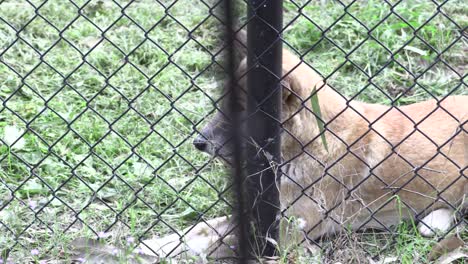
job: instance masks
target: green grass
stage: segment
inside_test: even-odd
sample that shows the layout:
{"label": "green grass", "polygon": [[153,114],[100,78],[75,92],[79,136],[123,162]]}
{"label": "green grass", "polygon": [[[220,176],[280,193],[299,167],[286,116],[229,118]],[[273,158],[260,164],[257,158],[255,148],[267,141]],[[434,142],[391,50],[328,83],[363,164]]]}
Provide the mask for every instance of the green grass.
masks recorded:
{"label": "green grass", "polygon": [[[218,66],[210,66],[212,58],[193,40],[175,53],[176,49],[186,41],[186,31],[171,19],[165,18],[158,27],[148,32],[148,37],[161,47],[144,38],[144,32],[127,18],[122,18],[105,32],[106,40],[101,39],[101,33],[94,25],[82,17],[75,20],[77,12],[70,3],[63,1],[48,1],[38,12],[56,26],[56,30],[39,17],[28,23],[34,15],[34,8],[27,3],[7,2],[0,3],[0,17],[16,28],[26,27],[19,34],[24,41],[19,40],[11,47],[6,49],[16,39],[13,30],[4,23],[0,23],[1,47],[4,62],[10,66],[0,65],[0,97],[5,106],[0,109],[0,133],[3,137],[5,127],[12,126],[24,131],[25,144],[21,149],[2,146],[0,151],[1,205],[0,249],[7,250],[18,235],[21,245],[15,245],[9,255],[14,259],[29,257],[31,249],[38,248],[46,256],[57,257],[70,241],[77,237],[96,237],[95,232],[106,231],[113,235],[107,240],[113,244],[125,243],[126,236],[148,237],[169,232],[168,226],[161,224],[149,229],[157,223],[159,212],[164,222],[178,229],[196,220],[199,214],[208,210],[205,217],[209,218],[226,209],[226,203],[218,201],[218,191],[224,190],[228,184],[224,168],[219,162],[210,162],[207,156],[195,151],[191,145],[194,125],[209,113],[211,100],[198,89],[212,96],[218,93],[220,79]],[[164,9],[153,1],[139,1],[128,7],[125,13],[148,31],[164,14]],[[121,8],[109,1],[97,2],[85,6],[84,12],[90,20],[104,30],[119,18]],[[170,11],[188,28],[192,29],[207,16],[207,9],[187,1],[180,1]],[[204,31],[194,31],[194,36],[209,48],[215,47],[217,34],[206,31],[216,29],[215,19],[211,18],[204,24]],[[166,53],[173,54],[171,58],[181,69],[171,64],[165,67],[168,61]],[[38,204],[34,211],[27,207],[31,200]],[[52,46],[41,62],[38,54],[47,51]],[[199,72],[206,69],[206,73],[195,79]],[[88,63],[81,66],[83,54]],[[192,17],[184,16],[190,9]],[[61,40],[57,30],[63,31]],[[124,63],[126,55],[131,63]],[[195,86],[190,83],[193,77]]]}
{"label": "green grass", "polygon": [[[165,8],[155,1],[145,0],[135,1],[125,8],[126,17],[121,17],[121,7],[111,1],[93,1],[83,7],[86,1],[74,1],[77,7],[67,1],[53,0],[47,2],[31,1],[39,10],[36,17],[34,7],[26,2],[4,1],[0,3],[0,58],[0,134],[2,138],[6,127],[16,127],[24,140],[24,146],[0,146],[0,254],[8,253],[14,259],[31,258],[31,249],[39,249],[41,259],[56,259],[66,254],[68,244],[76,237],[96,237],[96,232],[105,231],[112,235],[106,241],[116,246],[124,245],[127,237],[150,237],[170,232],[170,228],[158,221],[158,217],[177,230],[194,222],[202,211],[207,219],[225,213],[228,207],[218,194],[229,186],[228,175],[223,165],[192,148],[193,127],[212,112],[212,101],[219,93],[223,79],[220,66],[212,63],[212,57],[206,50],[215,53],[219,47],[220,25],[207,6],[198,1],[180,0],[169,9],[170,17],[165,15]],[[283,34],[286,42],[301,54],[317,43],[316,47],[303,57],[325,77],[336,71],[327,82],[345,95],[352,96],[368,85],[369,76],[377,87],[369,86],[356,97],[360,100],[390,104],[390,98],[399,98],[396,104],[407,104],[431,97],[426,90],[439,97],[449,93],[468,94],[465,86],[454,88],[461,83],[459,76],[440,62],[418,77],[418,85],[404,94],[405,89],[415,84],[413,78],[401,66],[411,69],[412,74],[419,75],[435,60],[436,52],[447,48],[460,33],[456,26],[440,14],[417,33],[431,48],[418,39],[412,40],[406,49],[401,46],[413,37],[412,28],[393,15],[373,29],[371,35],[393,52],[398,63],[388,63],[389,52],[374,40],[369,40],[355,49],[360,42],[367,38],[367,29],[347,14],[330,28],[335,20],[344,14],[343,9],[336,1],[326,1],[325,6],[313,1],[301,11],[324,29],[329,28],[325,35],[331,40],[321,40],[321,31],[304,16],[296,18]],[[389,12],[390,7],[382,1],[359,1],[346,10],[372,29]],[[412,0],[401,3],[394,10],[417,29],[437,10],[433,2]],[[460,40],[440,57],[462,75],[466,73],[466,40]],[[467,26],[467,8],[462,1],[453,0],[441,8],[462,28]],[[298,6],[285,0],[285,26],[298,14]],[[202,46],[192,40],[187,43],[187,28]],[[343,53],[353,51],[347,62]],[[123,8],[129,1],[117,1]],[[78,15],[78,7],[88,19]],[[243,6],[239,6],[238,14],[243,14]],[[216,1],[205,0],[212,7]],[[172,1],[160,1],[169,6]],[[306,1],[294,1],[300,5]]]}
{"label": "green grass", "polygon": [[[301,12],[305,15],[296,19],[297,7],[291,3],[285,3],[287,11],[284,24],[294,21],[286,31],[285,40],[302,55],[315,45],[313,50],[305,54],[305,60],[325,77],[333,73],[328,83],[345,95],[353,96],[366,87],[356,98],[363,101],[390,104],[392,99],[399,99],[394,103],[398,105],[412,103],[431,97],[428,92],[439,98],[451,92],[458,94],[467,94],[466,86],[456,87],[461,84],[459,75],[464,76],[466,72],[466,59],[463,55],[466,50],[466,38],[456,41],[460,34],[460,29],[440,13],[429,22],[424,23],[436,13],[437,6],[427,1],[402,1],[393,9],[401,18],[394,14],[390,14],[390,6],[382,1],[371,0],[361,4],[356,3],[347,8],[347,15],[343,11],[343,7],[331,0],[326,6],[316,5],[307,5]],[[467,27],[466,12],[467,6],[458,1],[450,1],[441,8],[461,28]],[[427,68],[435,62],[436,54],[450,47],[440,58],[458,71],[458,75],[440,61],[425,72]],[[418,30],[417,34],[418,38],[414,38],[413,30],[409,25]],[[322,39],[321,29],[326,31],[325,36],[329,39]],[[392,52],[396,63],[389,60]],[[370,77],[374,85],[368,85]],[[337,18],[341,18],[339,23],[334,24]],[[412,75],[417,76],[417,85]],[[409,86],[414,88],[404,93]],[[316,18],[317,14],[321,14],[320,19]],[[294,1],[302,3],[306,1]],[[385,18],[384,22],[378,23]]]}

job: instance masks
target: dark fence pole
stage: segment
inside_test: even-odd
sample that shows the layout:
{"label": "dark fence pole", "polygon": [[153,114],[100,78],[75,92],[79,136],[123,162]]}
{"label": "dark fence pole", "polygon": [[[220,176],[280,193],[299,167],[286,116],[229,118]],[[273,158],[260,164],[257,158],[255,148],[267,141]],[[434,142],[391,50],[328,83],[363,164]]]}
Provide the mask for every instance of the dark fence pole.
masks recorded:
{"label": "dark fence pole", "polygon": [[252,253],[264,256],[275,256],[275,243],[270,243],[271,239],[278,242],[278,224],[277,217],[279,213],[279,192],[277,183],[280,171],[276,165],[281,161],[280,146],[280,132],[281,94],[280,78],[282,73],[282,46],[279,32],[282,28],[282,0],[249,0],[248,49],[248,61],[249,71],[247,76],[248,82],[248,111],[250,117],[248,121],[248,131],[250,142],[249,146],[246,187],[253,220],[255,232],[251,246]]}
{"label": "dark fence pole", "polygon": [[243,264],[247,263],[247,244],[243,242],[248,241],[248,219],[244,218],[245,206],[244,192],[242,190],[243,172],[241,162],[243,158],[241,146],[242,142],[240,124],[240,115],[234,110],[236,106],[236,99],[240,92],[238,88],[236,90],[234,56],[234,39],[235,37],[233,17],[233,11],[235,8],[235,3],[231,0],[224,0],[225,28],[224,36],[227,44],[226,48],[227,54],[225,68],[229,78],[228,87],[229,94],[227,98],[229,102],[229,113],[231,118],[232,126],[230,133],[233,142],[232,165],[232,169],[231,173],[237,196],[237,208],[233,208],[233,213],[238,215],[238,225],[239,227],[237,233],[238,237],[238,241],[237,245],[238,249],[238,263]]}

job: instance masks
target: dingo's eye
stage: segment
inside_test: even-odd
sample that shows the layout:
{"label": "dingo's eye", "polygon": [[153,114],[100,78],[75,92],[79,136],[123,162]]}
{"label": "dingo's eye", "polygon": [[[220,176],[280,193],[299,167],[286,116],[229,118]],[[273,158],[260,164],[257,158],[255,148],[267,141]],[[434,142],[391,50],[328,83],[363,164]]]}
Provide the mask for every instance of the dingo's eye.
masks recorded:
{"label": "dingo's eye", "polygon": [[233,111],[236,112],[240,112],[245,111],[245,108],[243,104],[242,104],[238,101],[237,100],[234,104]]}

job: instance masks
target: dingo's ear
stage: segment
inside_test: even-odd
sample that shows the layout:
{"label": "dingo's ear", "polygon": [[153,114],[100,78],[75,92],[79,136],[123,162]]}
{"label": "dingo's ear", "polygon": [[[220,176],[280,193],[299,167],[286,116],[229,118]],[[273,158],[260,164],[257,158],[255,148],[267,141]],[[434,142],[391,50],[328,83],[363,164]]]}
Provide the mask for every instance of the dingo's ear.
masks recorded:
{"label": "dingo's ear", "polygon": [[323,78],[318,74],[311,68],[306,64],[302,62],[300,58],[291,52],[286,49],[283,49],[282,71],[283,77],[283,96],[288,102],[295,101],[302,101],[309,98],[314,88],[321,89],[324,85]]}
{"label": "dingo's ear", "polygon": [[247,49],[247,34],[246,30],[242,29],[235,34],[234,39],[233,47],[234,49],[234,59],[235,65],[239,65],[239,64],[247,55],[248,50]]}
{"label": "dingo's ear", "polygon": [[284,102],[286,102],[297,101],[294,99],[300,99],[300,88],[300,83],[297,79],[295,72],[285,72],[285,69],[283,69],[283,78],[281,82],[282,88],[282,97]]}
{"label": "dingo's ear", "polygon": [[290,102],[297,101],[308,96],[304,94],[304,88],[302,83],[303,79],[308,78],[307,74],[304,74],[304,66],[299,57],[298,57],[291,52],[284,48],[283,47],[282,54],[282,74],[283,82],[282,80],[283,88],[283,98],[286,102]]}
{"label": "dingo's ear", "polygon": [[[283,86],[282,95],[284,101],[297,101],[306,98],[310,95],[305,92],[310,89],[305,89],[300,77],[302,72],[304,73],[304,64],[300,68],[301,61],[298,57],[286,49],[283,49],[283,78],[281,81],[281,85]],[[243,85],[240,87],[246,87],[246,81],[247,61],[246,59],[248,51],[247,46],[247,30],[241,29],[236,34],[234,40],[235,63],[238,76],[242,76]],[[307,78],[307,74],[302,74],[302,78]]]}

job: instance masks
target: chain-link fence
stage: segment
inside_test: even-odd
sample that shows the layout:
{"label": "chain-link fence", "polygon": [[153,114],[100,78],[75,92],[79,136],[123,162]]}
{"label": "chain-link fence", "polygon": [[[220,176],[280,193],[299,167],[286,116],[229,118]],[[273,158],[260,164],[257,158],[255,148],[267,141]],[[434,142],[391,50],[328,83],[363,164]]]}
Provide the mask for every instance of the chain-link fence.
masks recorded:
{"label": "chain-link fence", "polygon": [[[465,207],[466,185],[466,97],[450,97],[466,94],[466,5],[461,1],[283,1],[283,18],[269,9],[281,1],[225,1],[234,5],[232,16],[225,16],[223,1],[218,0],[50,1],[0,1],[0,198],[0,253],[5,262],[82,260],[80,249],[132,260],[140,246],[146,246],[150,253],[161,253],[148,239],[173,234],[178,244],[190,243],[190,233],[198,230],[193,224],[200,223],[238,255],[252,247],[257,254],[279,254],[284,262],[303,263],[318,261],[366,262],[370,258],[392,257],[400,261],[427,262],[429,249],[438,241],[452,233],[463,240],[467,239]],[[247,240],[249,222],[243,213],[261,211],[258,238],[236,244],[232,234]],[[445,209],[437,218],[449,218],[449,228],[437,231],[430,220],[425,225],[418,222],[435,209]],[[242,230],[213,225],[213,219],[230,214],[234,208]],[[240,32],[232,47],[224,29],[235,19],[235,31],[249,28],[248,40]],[[427,226],[425,233],[437,233],[435,238],[423,238],[417,225]],[[226,164],[236,165],[233,182]],[[278,62],[281,44],[284,49],[280,68]],[[251,161],[244,172],[243,160]],[[432,101],[416,105],[405,106],[427,100]]]}
{"label": "chain-link fence", "polygon": [[0,1],[1,62],[0,66],[1,96],[0,212],[0,250],[4,259],[16,262],[73,258],[73,253],[69,246],[81,238],[99,238],[103,244],[131,251],[140,244],[140,240],[181,230],[191,224],[224,214],[231,206],[230,198],[226,193],[230,185],[229,178],[222,164],[194,150],[192,142],[200,123],[211,113],[220,96],[219,88],[223,79],[222,49],[223,18],[219,1]]}
{"label": "chain-link fence", "polygon": [[[389,257],[396,261],[429,262],[435,257],[429,253],[434,243],[452,234],[460,241],[466,241],[466,205],[467,185],[466,136],[467,96],[466,82],[466,61],[454,58],[466,51],[466,22],[457,15],[456,1],[324,1],[317,3],[310,1],[291,1],[284,4],[285,20],[280,30],[276,30],[275,24],[267,21],[258,10],[272,8],[273,2],[262,2],[256,10],[254,1],[247,24],[250,31],[252,22],[262,24],[262,31],[248,35],[256,40],[248,41],[249,57],[247,64],[238,66],[237,78],[247,97],[247,144],[254,147],[246,161],[255,160],[256,171],[248,169],[247,186],[256,186],[252,192],[254,208],[273,190],[279,192],[280,202],[269,211],[280,210],[280,218],[273,216],[260,222],[261,237],[274,247],[278,247],[273,223],[279,226],[280,252],[302,263],[333,261],[354,262]],[[282,112],[279,118],[270,104],[279,88],[265,84],[266,93],[257,92],[272,76],[282,87]],[[277,41],[283,43],[282,73],[278,74],[270,64]],[[274,144],[280,144],[281,162],[275,162]],[[264,204],[253,211],[256,218],[264,218]],[[295,251],[291,244],[298,244],[310,252]],[[281,36],[272,41],[268,39],[269,30]],[[267,246],[258,249],[258,241],[252,248],[264,253],[268,251]],[[282,132],[277,133],[272,123],[278,124]],[[262,78],[258,78],[252,71],[263,72]],[[279,174],[275,177],[268,173],[269,169]],[[267,47],[259,52],[257,46]],[[242,81],[243,75],[247,75],[247,81]]]}

